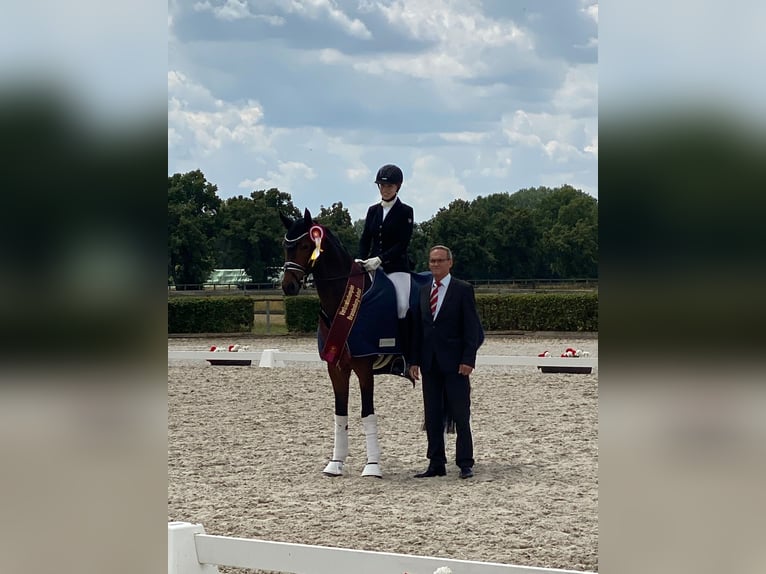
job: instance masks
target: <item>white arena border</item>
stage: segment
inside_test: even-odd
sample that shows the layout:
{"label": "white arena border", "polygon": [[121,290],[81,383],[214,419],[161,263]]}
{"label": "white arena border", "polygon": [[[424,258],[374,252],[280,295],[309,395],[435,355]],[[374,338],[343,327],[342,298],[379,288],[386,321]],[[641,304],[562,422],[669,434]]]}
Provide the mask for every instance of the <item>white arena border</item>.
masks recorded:
{"label": "white arena border", "polygon": [[[317,352],[308,353],[304,352],[281,351],[277,349],[265,349],[261,351],[236,351],[232,352],[168,350],[168,360],[245,360],[258,361],[258,366],[270,368],[277,367],[284,367],[286,361],[315,363],[322,362]],[[483,355],[479,354],[476,358],[476,367],[492,365],[509,366],[558,367],[587,367],[598,368],[598,359],[591,357],[555,357]]]}
{"label": "white arena border", "polygon": [[210,535],[206,535],[202,525],[183,522],[168,522],[168,574],[218,574],[218,565],[239,568],[256,569],[295,574],[516,574],[593,574],[579,571],[503,564],[338,548]]}

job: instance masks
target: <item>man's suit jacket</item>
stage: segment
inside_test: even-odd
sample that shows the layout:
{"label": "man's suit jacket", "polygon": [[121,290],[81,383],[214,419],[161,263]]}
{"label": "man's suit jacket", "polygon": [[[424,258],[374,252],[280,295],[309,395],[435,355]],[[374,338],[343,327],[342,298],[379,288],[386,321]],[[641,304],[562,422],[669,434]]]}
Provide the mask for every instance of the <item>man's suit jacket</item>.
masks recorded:
{"label": "man's suit jacket", "polygon": [[483,341],[483,331],[477,311],[473,286],[467,282],[451,277],[436,319],[432,316],[430,308],[430,294],[433,284],[427,284],[420,289],[416,311],[413,320],[413,344],[411,364],[419,366],[422,371],[429,371],[432,367],[434,354],[441,369],[446,372],[457,372],[459,364],[466,364],[475,367],[477,351]]}
{"label": "man's suit jacket", "polygon": [[410,267],[407,250],[413,233],[414,220],[413,209],[398,199],[391,207],[384,221],[383,208],[379,203],[371,206],[368,210],[359,245],[359,258],[365,259],[377,256],[381,258],[383,268],[386,273],[399,272],[410,272]]}

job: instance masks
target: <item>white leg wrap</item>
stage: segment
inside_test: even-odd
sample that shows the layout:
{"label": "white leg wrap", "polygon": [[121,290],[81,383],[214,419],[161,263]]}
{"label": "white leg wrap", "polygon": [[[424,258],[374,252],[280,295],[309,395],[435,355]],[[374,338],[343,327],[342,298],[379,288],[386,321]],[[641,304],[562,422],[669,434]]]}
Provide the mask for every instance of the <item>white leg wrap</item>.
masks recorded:
{"label": "white leg wrap", "polygon": [[367,457],[367,462],[361,476],[373,476],[381,478],[382,474],[380,463],[380,450],[378,437],[377,416],[373,414],[362,419],[366,439]]}
{"label": "white leg wrap", "polygon": [[348,416],[343,416],[335,415],[334,436],[334,445],[332,459],[327,465],[323,472],[328,475],[333,476],[341,476],[343,473],[343,466],[348,453]]}
{"label": "white leg wrap", "polygon": [[348,454],[348,416],[341,416],[335,415],[334,438],[333,460],[336,460],[344,462]]}

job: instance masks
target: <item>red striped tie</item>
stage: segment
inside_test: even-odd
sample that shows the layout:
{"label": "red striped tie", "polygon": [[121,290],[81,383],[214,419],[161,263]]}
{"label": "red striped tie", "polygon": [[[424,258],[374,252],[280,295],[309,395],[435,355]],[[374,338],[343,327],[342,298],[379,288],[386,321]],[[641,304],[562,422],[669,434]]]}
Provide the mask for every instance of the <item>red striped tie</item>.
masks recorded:
{"label": "red striped tie", "polygon": [[441,282],[437,280],[434,285],[430,297],[430,306],[432,315],[435,315],[437,305],[438,297],[438,290],[440,285],[441,287]]}

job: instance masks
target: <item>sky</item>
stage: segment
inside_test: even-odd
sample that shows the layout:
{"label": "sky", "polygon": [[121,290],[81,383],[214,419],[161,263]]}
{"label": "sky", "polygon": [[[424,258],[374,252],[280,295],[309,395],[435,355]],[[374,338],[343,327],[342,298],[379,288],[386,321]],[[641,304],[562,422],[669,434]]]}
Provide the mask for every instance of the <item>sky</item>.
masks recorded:
{"label": "sky", "polygon": [[341,201],[355,221],[364,217],[368,206],[380,199],[374,178],[380,166],[393,162],[404,171],[401,199],[414,208],[416,222],[426,221],[452,201],[540,186],[555,187],[567,184],[598,198],[598,3],[590,0],[527,2],[505,0],[169,0],[168,17],[168,175],[200,169],[223,199],[274,187],[290,194],[295,207],[313,212]]}

